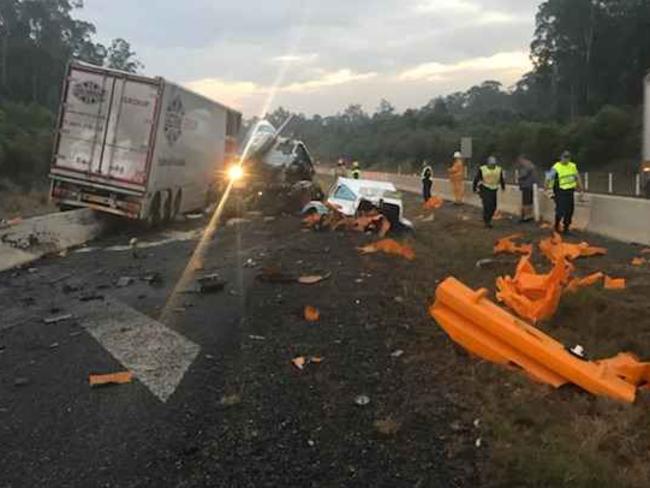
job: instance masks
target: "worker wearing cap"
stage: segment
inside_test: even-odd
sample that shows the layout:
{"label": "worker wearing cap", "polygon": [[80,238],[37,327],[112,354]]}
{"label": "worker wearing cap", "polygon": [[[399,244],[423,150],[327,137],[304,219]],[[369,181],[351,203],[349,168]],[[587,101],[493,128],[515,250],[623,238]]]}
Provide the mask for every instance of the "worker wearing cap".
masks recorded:
{"label": "worker wearing cap", "polygon": [[421,175],[422,183],[422,194],[424,202],[428,202],[432,195],[431,193],[433,181],[432,180],[433,174],[432,167],[425,162],[424,161]]}
{"label": "worker wearing cap", "polygon": [[473,191],[479,193],[483,204],[483,219],[486,227],[492,228],[492,220],[497,208],[497,193],[500,186],[503,192],[506,188],[504,176],[502,168],[498,165],[496,157],[490,156],[488,159],[487,164],[480,167],[473,181]]}
{"label": "worker wearing cap", "polygon": [[571,159],[571,155],[569,151],[564,151],[561,156],[561,160],[554,165],[548,175],[547,182],[547,188],[554,190],[556,208],[555,223],[555,228],[556,232],[561,232],[560,224],[563,224],[562,232],[569,233],[575,208],[575,193],[576,189],[582,192],[583,188],[577,165]]}
{"label": "worker wearing cap", "polygon": [[534,221],[534,187],[537,182],[537,170],[533,162],[528,159],[525,155],[520,155],[517,160],[517,166],[519,171],[518,176],[518,182],[522,197],[521,215],[520,222],[524,223]]}
{"label": "worker wearing cap", "polygon": [[457,205],[461,205],[464,199],[465,183],[465,167],[463,157],[460,152],[455,152],[453,156],[453,161],[451,166],[448,171],[449,179],[454,195],[454,203]]}
{"label": "worker wearing cap", "polygon": [[361,173],[360,166],[358,161],[354,161],[352,165],[352,169],[351,174],[353,179],[360,179],[361,175]]}

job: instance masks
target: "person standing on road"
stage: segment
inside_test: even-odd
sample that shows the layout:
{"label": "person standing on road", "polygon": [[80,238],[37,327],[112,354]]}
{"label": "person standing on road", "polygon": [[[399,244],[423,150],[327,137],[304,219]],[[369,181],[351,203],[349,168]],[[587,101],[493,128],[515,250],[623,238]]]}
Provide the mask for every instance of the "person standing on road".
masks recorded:
{"label": "person standing on road", "polygon": [[423,164],[423,169],[421,174],[422,184],[422,193],[424,202],[428,202],[432,195],[432,192],[431,194],[433,182],[432,181],[433,174],[432,167],[425,162]]}
{"label": "person standing on road", "polygon": [[453,161],[451,166],[448,171],[449,179],[454,195],[454,205],[462,205],[464,199],[465,181],[465,167],[463,158],[461,152],[455,152],[453,156]]}
{"label": "person standing on road", "polygon": [[483,207],[483,219],[484,223],[487,228],[492,228],[492,220],[497,208],[497,195],[499,187],[505,192],[506,186],[502,168],[498,164],[496,157],[490,156],[486,165],[480,167],[473,181],[473,191],[480,194]]}
{"label": "person standing on road", "polygon": [[360,179],[361,175],[360,165],[358,161],[354,161],[352,165],[351,175],[353,179]]}
{"label": "person standing on road", "polygon": [[529,160],[526,156],[520,155],[517,160],[517,165],[519,172],[518,184],[522,195],[521,217],[520,222],[524,223],[533,221],[534,185],[538,182],[537,177],[537,171],[533,162]]}
{"label": "person standing on road", "polygon": [[[555,221],[555,231],[559,233],[562,231],[566,234],[569,233],[575,208],[575,193],[576,189],[583,193],[584,191],[577,164],[571,160],[571,153],[568,151],[564,151],[561,156],[561,160],[554,165],[548,175],[547,184],[547,188],[554,190],[556,210]],[[560,230],[560,224],[564,227]]]}

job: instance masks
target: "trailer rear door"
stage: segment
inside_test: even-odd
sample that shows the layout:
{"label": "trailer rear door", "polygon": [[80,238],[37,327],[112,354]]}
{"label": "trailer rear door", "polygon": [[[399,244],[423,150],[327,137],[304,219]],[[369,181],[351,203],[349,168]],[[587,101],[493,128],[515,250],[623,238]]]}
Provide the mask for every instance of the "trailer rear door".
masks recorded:
{"label": "trailer rear door", "polygon": [[153,145],[154,129],[160,85],[156,80],[149,81],[110,71],[90,69],[73,65],[67,82],[54,167],[88,175],[93,178],[117,184],[121,182],[145,187],[148,174],[148,166]]}

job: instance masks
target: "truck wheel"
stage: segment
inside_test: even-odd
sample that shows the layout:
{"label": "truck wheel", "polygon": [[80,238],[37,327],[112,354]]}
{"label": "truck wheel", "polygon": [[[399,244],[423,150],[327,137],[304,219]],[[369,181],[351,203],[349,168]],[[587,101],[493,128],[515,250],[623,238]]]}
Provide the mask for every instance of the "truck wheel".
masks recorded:
{"label": "truck wheel", "polygon": [[165,196],[164,204],[162,206],[163,209],[162,214],[162,222],[165,224],[169,223],[172,219],[172,193],[169,189],[163,193]]}
{"label": "truck wheel", "polygon": [[161,222],[161,196],[158,191],[154,196],[150,206],[148,216],[146,220],[147,224],[149,228],[155,228],[159,226]]}

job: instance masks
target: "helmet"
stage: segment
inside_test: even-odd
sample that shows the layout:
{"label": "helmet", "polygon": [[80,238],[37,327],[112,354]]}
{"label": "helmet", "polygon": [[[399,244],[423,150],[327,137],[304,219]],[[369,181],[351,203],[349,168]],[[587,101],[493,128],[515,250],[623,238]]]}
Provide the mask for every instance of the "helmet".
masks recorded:
{"label": "helmet", "polygon": [[356,168],[360,167],[359,166],[359,162],[358,161],[354,161],[353,163],[353,167]]}
{"label": "helmet", "polygon": [[463,157],[461,152],[457,151],[456,151],[453,156],[453,159],[462,159]]}

